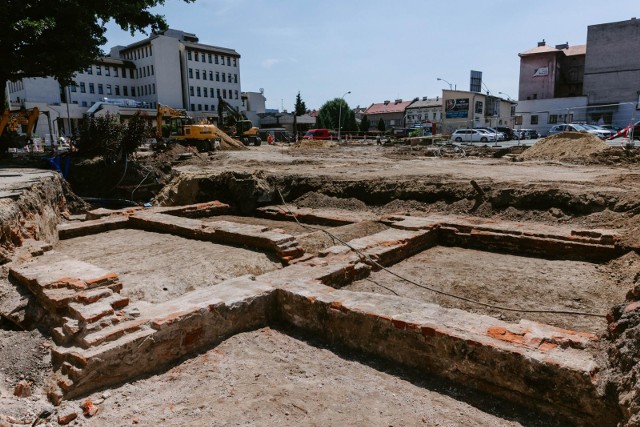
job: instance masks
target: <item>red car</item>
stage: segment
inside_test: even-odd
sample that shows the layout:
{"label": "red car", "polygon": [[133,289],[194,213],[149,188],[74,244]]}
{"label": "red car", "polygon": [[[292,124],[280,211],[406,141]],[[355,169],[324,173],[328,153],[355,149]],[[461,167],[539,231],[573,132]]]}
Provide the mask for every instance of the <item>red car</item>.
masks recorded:
{"label": "red car", "polygon": [[312,140],[328,140],[332,139],[331,135],[328,129],[309,129],[311,130],[307,131],[303,137],[303,139]]}

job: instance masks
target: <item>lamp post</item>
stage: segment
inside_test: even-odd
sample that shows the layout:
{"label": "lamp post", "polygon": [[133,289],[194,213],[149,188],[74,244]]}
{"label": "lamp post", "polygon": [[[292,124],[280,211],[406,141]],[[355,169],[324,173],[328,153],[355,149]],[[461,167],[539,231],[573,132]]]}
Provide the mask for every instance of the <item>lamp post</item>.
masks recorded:
{"label": "lamp post", "polygon": [[446,80],[441,78],[437,77],[437,81],[442,81],[448,84],[450,88],[450,90],[453,90],[452,84]]}
{"label": "lamp post", "polygon": [[[341,112],[342,102],[340,102],[339,107],[338,134],[338,141],[340,141],[341,135]],[[352,92],[348,91],[340,97],[341,101],[344,101],[344,97]]]}
{"label": "lamp post", "polygon": [[498,92],[498,94],[504,95],[506,96],[508,101],[513,101],[513,99],[511,98],[509,94],[502,92]]}

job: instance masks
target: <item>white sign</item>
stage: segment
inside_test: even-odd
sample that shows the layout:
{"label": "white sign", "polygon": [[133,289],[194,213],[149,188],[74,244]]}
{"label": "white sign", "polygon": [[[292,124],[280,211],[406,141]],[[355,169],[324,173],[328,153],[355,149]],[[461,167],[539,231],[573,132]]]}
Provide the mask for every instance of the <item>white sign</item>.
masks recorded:
{"label": "white sign", "polygon": [[536,69],[533,75],[534,77],[539,76],[548,76],[549,72],[548,67],[542,67]]}

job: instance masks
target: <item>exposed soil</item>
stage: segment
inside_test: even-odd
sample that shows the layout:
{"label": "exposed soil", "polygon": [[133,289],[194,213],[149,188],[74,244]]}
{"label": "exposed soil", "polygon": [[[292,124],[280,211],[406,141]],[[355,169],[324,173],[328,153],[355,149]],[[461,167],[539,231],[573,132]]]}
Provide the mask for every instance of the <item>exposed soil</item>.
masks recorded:
{"label": "exposed soil", "polygon": [[595,136],[587,133],[573,132],[563,132],[542,139],[537,142],[529,149],[522,154],[521,158],[525,160],[537,159],[548,160],[583,159],[608,149],[607,144]]}

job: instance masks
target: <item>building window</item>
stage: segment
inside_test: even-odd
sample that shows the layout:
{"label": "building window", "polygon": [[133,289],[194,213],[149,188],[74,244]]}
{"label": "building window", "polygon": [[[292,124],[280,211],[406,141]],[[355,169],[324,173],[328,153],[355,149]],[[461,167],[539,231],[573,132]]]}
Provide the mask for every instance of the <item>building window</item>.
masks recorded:
{"label": "building window", "polygon": [[130,79],[134,79],[134,69],[131,69],[129,70],[130,74]]}
{"label": "building window", "polygon": [[227,90],[225,89],[223,89],[223,98],[226,99],[227,97]]}
{"label": "building window", "polygon": [[115,94],[116,96],[120,96],[120,87],[119,85],[115,85]]}
{"label": "building window", "polygon": [[215,96],[214,88],[210,88],[210,97],[212,98],[216,97]]}
{"label": "building window", "polygon": [[127,86],[123,86],[123,96],[126,96],[124,97],[128,96],[128,88]]}
{"label": "building window", "polygon": [[154,96],[156,93],[156,86],[154,82],[152,85],[152,89]]}
{"label": "building window", "polygon": [[204,62],[202,63],[206,62],[205,55],[204,53],[201,53],[201,62]]}
{"label": "building window", "polygon": [[131,86],[131,96],[134,97],[136,96],[135,86]]}
{"label": "building window", "polygon": [[219,58],[217,54],[215,56],[215,64],[219,64]]}
{"label": "building window", "polygon": [[192,86],[190,86],[189,90],[190,96],[194,96],[194,87]]}
{"label": "building window", "polygon": [[227,57],[227,65],[230,66],[231,66],[231,57]]}
{"label": "building window", "polygon": [[199,60],[199,54],[196,52],[194,52],[194,59],[197,63]]}
{"label": "building window", "polygon": [[197,96],[200,97],[201,95],[201,88],[199,87],[195,88],[197,89]]}
{"label": "building window", "polygon": [[557,122],[558,116],[554,114],[550,115],[549,114],[548,123],[549,124],[556,124]]}
{"label": "building window", "polygon": [[87,107],[87,101],[82,101],[81,105],[84,107]]}
{"label": "building window", "polygon": [[537,125],[538,123],[538,115],[531,115],[530,120],[530,124],[533,125]]}
{"label": "building window", "polygon": [[209,107],[208,104],[204,104],[204,110],[207,111],[208,111]]}
{"label": "building window", "polygon": [[112,95],[112,86],[108,84],[107,86],[106,84],[106,94],[108,95]]}
{"label": "building window", "polygon": [[226,77],[225,73],[222,73],[222,82],[226,82],[225,77],[226,79]]}
{"label": "building window", "polygon": [[238,99],[239,97],[238,90],[235,90],[235,99]]}
{"label": "building window", "polygon": [[188,74],[190,79],[193,79],[193,69],[191,68],[188,69]]}
{"label": "building window", "polygon": [[231,83],[232,81],[232,76],[230,72],[228,75],[228,82]]}
{"label": "building window", "polygon": [[206,74],[206,70],[202,70],[202,79],[205,80],[207,79]]}
{"label": "building window", "polygon": [[195,111],[195,104],[191,104],[191,111]]}
{"label": "building window", "polygon": [[86,93],[86,89],[85,84],[86,83],[82,82],[80,84],[80,92],[82,93]]}
{"label": "building window", "polygon": [[151,71],[151,75],[154,75],[154,67],[152,64],[150,67]]}
{"label": "building window", "polygon": [[211,71],[209,71],[209,80],[213,81],[213,72]]}
{"label": "building window", "polygon": [[104,94],[104,88],[103,84],[98,84],[98,94]]}
{"label": "building window", "polygon": [[212,104],[210,107],[211,111],[215,111],[215,106]]}
{"label": "building window", "polygon": [[95,91],[94,83],[89,83],[89,93],[94,95]]}
{"label": "building window", "polygon": [[210,52],[208,55],[208,62],[211,63],[212,63],[212,55]]}
{"label": "building window", "polygon": [[114,77],[119,77],[119,70],[117,66],[114,66]]}
{"label": "building window", "polygon": [[105,76],[109,76],[111,75],[110,68],[112,67],[108,66],[105,66]]}
{"label": "building window", "polygon": [[93,74],[93,68],[94,67],[90,66],[86,69],[87,74]]}
{"label": "building window", "polygon": [[101,67],[100,65],[96,65],[96,75],[101,75],[102,73]]}
{"label": "building window", "polygon": [[202,104],[198,104],[198,111],[202,111]]}
{"label": "building window", "polygon": [[234,74],[234,83],[237,84],[238,82],[238,75],[236,74]]}
{"label": "building window", "polygon": [[220,98],[221,96],[221,89],[218,88],[217,91],[217,98]]}
{"label": "building window", "polygon": [[195,72],[195,77],[196,79],[200,79],[200,72],[201,71],[197,70]]}
{"label": "building window", "polygon": [[192,60],[192,54],[190,50],[187,50],[187,56],[188,60]]}
{"label": "building window", "polygon": [[220,81],[220,73],[218,72],[216,72],[216,81]]}
{"label": "building window", "polygon": [[149,50],[149,56],[152,56],[153,52],[152,51],[152,47],[150,44],[148,48]]}
{"label": "building window", "polygon": [[235,57],[233,60],[233,66],[236,67],[237,67],[237,60]]}
{"label": "building window", "polygon": [[77,92],[77,86],[75,82],[74,82],[70,87],[71,92]]}

